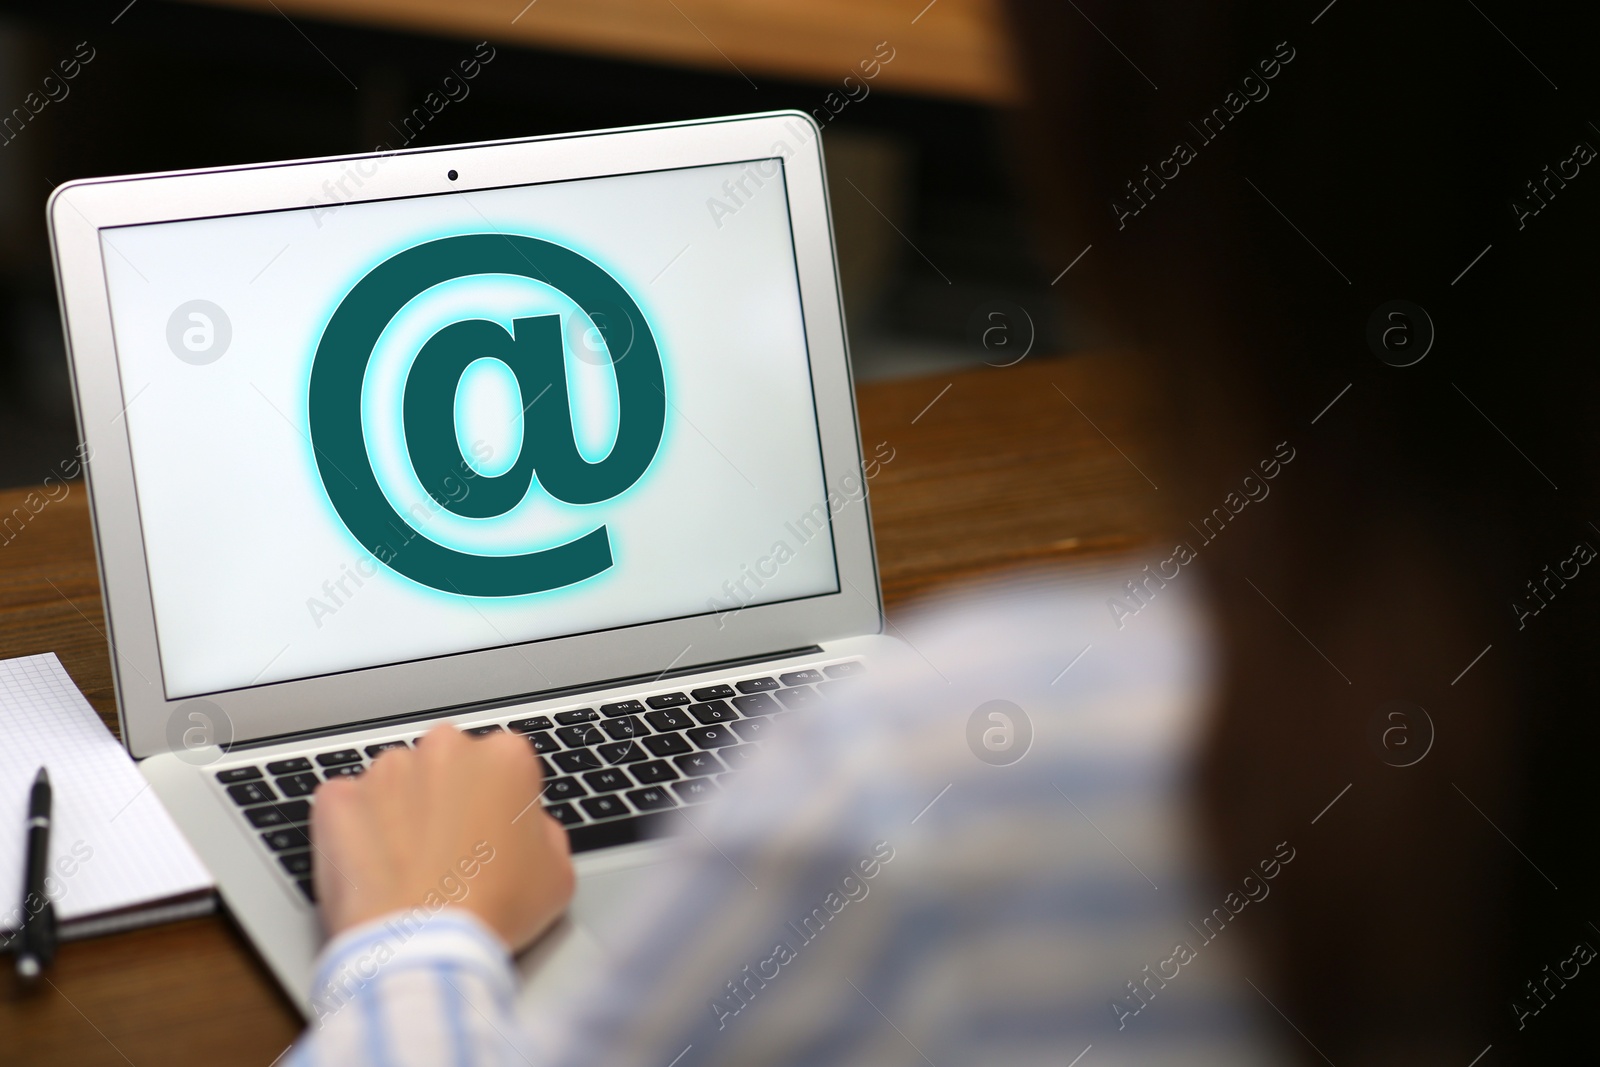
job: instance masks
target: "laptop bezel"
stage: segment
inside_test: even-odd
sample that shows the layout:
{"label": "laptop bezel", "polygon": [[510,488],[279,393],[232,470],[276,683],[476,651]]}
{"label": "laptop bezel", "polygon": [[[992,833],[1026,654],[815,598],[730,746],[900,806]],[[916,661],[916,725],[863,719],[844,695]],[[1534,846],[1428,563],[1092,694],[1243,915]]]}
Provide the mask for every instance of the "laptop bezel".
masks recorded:
{"label": "laptop bezel", "polygon": [[[178,748],[193,723],[212,744],[276,738],[651,674],[742,659],[882,630],[882,613],[868,506],[862,465],[819,128],[802,112],[773,113],[425,149],[70,182],[52,193],[47,212],[87,478],[122,736],[135,759]],[[731,617],[706,614],[170,700],[165,696],[125,415],[129,403],[118,371],[100,235],[103,228],[291,208],[326,202],[327,190],[359,162],[381,160],[348,203],[771,158],[783,161],[826,487],[845,506],[829,509],[839,574],[838,591],[798,600],[746,607]]]}

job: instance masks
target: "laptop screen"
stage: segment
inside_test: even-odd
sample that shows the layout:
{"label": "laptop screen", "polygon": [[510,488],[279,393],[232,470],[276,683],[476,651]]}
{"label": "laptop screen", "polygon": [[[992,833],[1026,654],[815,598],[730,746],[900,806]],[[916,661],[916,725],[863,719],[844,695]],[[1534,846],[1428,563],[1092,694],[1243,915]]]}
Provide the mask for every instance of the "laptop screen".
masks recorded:
{"label": "laptop screen", "polygon": [[773,159],[371,202],[351,202],[383,159],[362,159],[303,208],[101,230],[122,394],[166,694],[172,699],[838,592],[839,582],[781,159]]}

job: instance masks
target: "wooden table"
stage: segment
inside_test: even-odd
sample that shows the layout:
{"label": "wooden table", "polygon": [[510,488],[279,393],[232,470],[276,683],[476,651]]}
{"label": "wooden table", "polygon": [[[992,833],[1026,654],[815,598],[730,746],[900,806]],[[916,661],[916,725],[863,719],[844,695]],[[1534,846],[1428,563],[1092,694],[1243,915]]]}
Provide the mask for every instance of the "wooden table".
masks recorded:
{"label": "wooden table", "polygon": [[[1128,362],[1112,353],[866,385],[858,393],[865,454],[887,456],[870,488],[883,585],[892,612],[927,591],[1007,566],[1103,562],[1154,537],[1158,524],[1156,493],[1132,463],[1152,472],[1156,416],[1135,387]],[[300,1019],[236,928],[219,916],[64,945],[48,984],[29,994],[18,988],[7,958],[0,974],[0,1056],[9,1064],[241,1064],[268,1067],[299,1033]],[[112,729],[116,728],[110,668],[85,492],[76,482],[66,498],[47,505],[0,549],[0,657],[54,651]],[[23,506],[29,490],[0,492],[0,518]]]}

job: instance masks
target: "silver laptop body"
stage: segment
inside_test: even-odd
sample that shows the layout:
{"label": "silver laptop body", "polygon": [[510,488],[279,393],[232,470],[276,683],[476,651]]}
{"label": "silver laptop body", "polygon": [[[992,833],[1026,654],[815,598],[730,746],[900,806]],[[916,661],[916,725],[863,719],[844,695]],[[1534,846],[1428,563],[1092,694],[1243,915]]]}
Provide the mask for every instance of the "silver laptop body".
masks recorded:
{"label": "silver laptop body", "polygon": [[713,799],[766,743],[765,730],[842,687],[886,643],[866,495],[887,446],[862,462],[818,130],[806,114],[786,112],[463,146],[69,182],[47,207],[87,474],[123,742],[215,877],[223,899],[302,1012],[321,935],[310,893],[303,819],[317,781],[359,771],[387,744],[410,743],[436,721],[526,734],[561,790],[544,801],[570,827],[581,882],[570,920],[523,959],[531,996],[596,960],[610,915],[672,851],[661,839],[688,806]]}

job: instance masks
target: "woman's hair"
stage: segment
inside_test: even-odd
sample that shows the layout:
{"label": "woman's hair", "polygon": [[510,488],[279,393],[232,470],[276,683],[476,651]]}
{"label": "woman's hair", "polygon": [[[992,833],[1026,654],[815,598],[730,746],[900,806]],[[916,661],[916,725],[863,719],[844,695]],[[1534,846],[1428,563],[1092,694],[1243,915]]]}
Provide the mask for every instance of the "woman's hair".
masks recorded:
{"label": "woman's hair", "polygon": [[[1492,1042],[1497,1058],[1559,1053],[1600,988],[1531,994],[1526,985],[1600,937],[1584,916],[1599,880],[1580,833],[1593,827],[1588,756],[1597,746],[1591,645],[1600,605],[1595,497],[1595,362],[1590,320],[1600,277],[1594,239],[1600,219],[1600,133],[1583,111],[1599,14],[1590,9],[1535,12],[1450,3],[1419,4],[1010,0],[1016,51],[1030,94],[1016,134],[1053,263],[1090,249],[1062,284],[1074,309],[1144,357],[1146,387],[1167,397],[1160,482],[1173,536],[1196,549],[1224,638],[1224,690],[1202,775],[1218,875],[1243,869],[1286,838],[1307,858],[1275,908],[1253,916],[1250,932],[1277,1004],[1333,1062],[1467,1062]],[[1238,504],[1244,479],[1283,446],[1295,452],[1265,499]]]}

